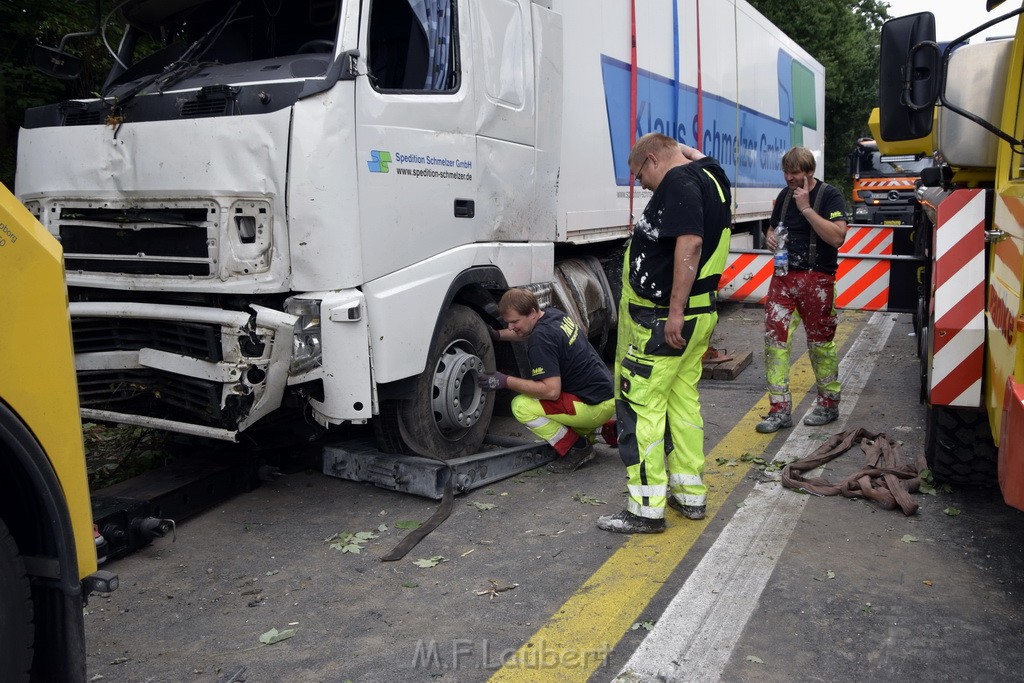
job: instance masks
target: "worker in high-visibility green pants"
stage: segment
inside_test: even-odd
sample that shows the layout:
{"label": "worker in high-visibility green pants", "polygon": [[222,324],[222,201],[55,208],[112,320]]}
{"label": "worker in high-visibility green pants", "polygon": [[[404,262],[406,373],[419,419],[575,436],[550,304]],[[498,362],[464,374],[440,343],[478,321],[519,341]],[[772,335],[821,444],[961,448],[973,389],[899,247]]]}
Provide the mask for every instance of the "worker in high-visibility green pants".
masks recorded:
{"label": "worker in high-visibility green pants", "polygon": [[717,161],[667,136],[653,133],[640,137],[629,156],[629,168],[644,187],[654,192],[634,231],[626,252],[620,305],[616,402],[619,453],[627,469],[629,498],[624,511],[598,519],[598,528],[619,533],[657,533],[665,530],[665,504],[692,520],[705,518],[707,488],[701,479],[704,468],[703,428],[697,384],[702,374],[702,360],[717,321],[716,292],[728,252],[731,217],[731,192],[728,179]]}

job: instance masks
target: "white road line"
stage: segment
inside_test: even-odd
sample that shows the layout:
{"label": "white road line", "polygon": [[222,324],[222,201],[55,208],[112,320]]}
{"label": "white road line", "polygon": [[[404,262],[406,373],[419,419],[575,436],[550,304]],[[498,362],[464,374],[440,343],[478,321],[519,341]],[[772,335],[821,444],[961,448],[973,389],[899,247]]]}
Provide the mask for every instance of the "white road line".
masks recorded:
{"label": "white road line", "polygon": [[[777,563],[779,555],[790,537],[809,497],[782,488],[778,482],[764,482],[756,485],[656,623],[654,627],[621,670],[615,681],[707,681],[718,680]],[[837,433],[846,429],[846,422],[874,368],[894,325],[896,313],[874,313],[840,363],[841,399],[839,420],[824,427],[810,428],[798,422],[774,460],[794,460],[807,455],[808,437],[817,432]]]}

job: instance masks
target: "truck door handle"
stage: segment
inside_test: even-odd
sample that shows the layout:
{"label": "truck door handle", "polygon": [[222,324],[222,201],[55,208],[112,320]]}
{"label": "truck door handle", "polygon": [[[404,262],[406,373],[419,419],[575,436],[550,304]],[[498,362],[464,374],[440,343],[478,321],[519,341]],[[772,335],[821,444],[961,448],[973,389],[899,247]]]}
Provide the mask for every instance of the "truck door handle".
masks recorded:
{"label": "truck door handle", "polygon": [[464,218],[473,218],[475,215],[475,201],[468,199],[454,199],[454,216]]}

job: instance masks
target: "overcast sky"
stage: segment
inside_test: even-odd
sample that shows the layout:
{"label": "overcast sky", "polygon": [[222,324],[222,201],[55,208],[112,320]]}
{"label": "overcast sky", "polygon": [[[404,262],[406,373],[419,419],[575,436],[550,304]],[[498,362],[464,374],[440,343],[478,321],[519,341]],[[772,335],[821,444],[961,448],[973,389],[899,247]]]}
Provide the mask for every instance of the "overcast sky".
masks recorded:
{"label": "overcast sky", "polygon": [[[889,5],[889,16],[896,17],[930,10],[935,15],[937,37],[937,41],[946,41],[954,39],[988,20],[993,19],[1020,6],[1019,2],[1007,1],[990,13],[985,11],[986,4],[984,0],[907,0],[886,0]],[[973,43],[988,37],[1012,35],[1015,28],[1015,18],[988,29],[981,35],[972,39]]]}

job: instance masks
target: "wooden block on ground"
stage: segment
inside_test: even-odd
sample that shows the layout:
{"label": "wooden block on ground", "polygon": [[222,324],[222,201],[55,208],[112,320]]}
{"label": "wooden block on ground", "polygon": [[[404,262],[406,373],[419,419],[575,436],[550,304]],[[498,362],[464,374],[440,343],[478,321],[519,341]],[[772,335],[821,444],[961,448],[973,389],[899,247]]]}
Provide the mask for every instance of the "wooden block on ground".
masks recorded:
{"label": "wooden block on ground", "polygon": [[733,359],[722,362],[703,362],[702,379],[728,380],[732,380],[736,378],[744,368],[751,364],[752,360],[752,352],[745,352],[733,353]]}

